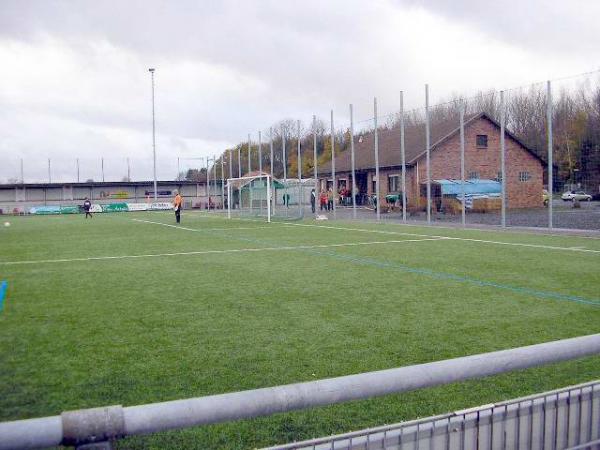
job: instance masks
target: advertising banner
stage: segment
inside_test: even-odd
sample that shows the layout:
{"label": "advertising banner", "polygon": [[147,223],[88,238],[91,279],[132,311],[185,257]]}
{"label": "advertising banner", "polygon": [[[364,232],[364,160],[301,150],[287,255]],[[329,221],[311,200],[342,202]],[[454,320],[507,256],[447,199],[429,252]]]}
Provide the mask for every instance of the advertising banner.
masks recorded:
{"label": "advertising banner", "polygon": [[147,211],[149,205],[145,203],[127,203],[128,209],[128,211]]}
{"label": "advertising banner", "polygon": [[39,215],[62,214],[76,214],[80,211],[78,206],[36,206],[30,208],[29,211],[30,214]]}
{"label": "advertising banner", "polygon": [[49,214],[60,214],[60,206],[34,206],[36,207],[31,207],[29,211],[30,214],[40,215]]}
{"label": "advertising banner", "polygon": [[97,204],[92,204],[90,210],[90,212],[95,213],[102,213],[103,211],[101,205]]}
{"label": "advertising banner", "polygon": [[128,211],[128,207],[127,203],[113,203],[109,204],[102,204],[101,207],[103,212],[124,212]]}
{"label": "advertising banner", "polygon": [[171,203],[167,202],[156,202],[158,203],[153,203],[151,204],[149,209],[152,210],[171,210],[173,207]]}

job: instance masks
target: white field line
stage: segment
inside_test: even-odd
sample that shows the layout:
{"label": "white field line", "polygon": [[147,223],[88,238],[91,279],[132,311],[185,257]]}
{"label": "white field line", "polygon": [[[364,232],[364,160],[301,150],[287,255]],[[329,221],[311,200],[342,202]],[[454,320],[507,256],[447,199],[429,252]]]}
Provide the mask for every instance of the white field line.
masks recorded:
{"label": "white field line", "polygon": [[550,250],[567,251],[591,253],[600,254],[600,250],[587,249],[578,247],[563,247],[538,244],[516,243],[469,238],[453,237],[402,232],[383,230],[377,230],[353,228],[326,225],[304,224],[285,222],[283,222],[291,226],[313,227],[338,230],[353,231],[372,233],[407,236],[418,237],[433,237],[448,240],[454,240],[499,245],[546,249]]}
{"label": "white field line", "polygon": [[[172,227],[189,231],[201,232],[204,231],[217,231],[240,230],[268,229],[273,229],[273,226],[265,226],[243,227],[230,227],[210,228],[206,228],[196,229],[175,225],[141,219],[131,219],[132,221],[165,226],[168,227]],[[290,227],[291,225],[285,223],[280,225],[282,227]]]}
{"label": "white field line", "polygon": [[[407,243],[412,242],[434,241],[447,238],[441,238],[417,239],[410,239],[383,241],[373,241],[346,243],[307,245],[254,248],[229,249],[225,250],[213,250],[151,254],[88,257],[55,259],[15,261],[0,262],[0,265],[24,265],[48,263],[75,262],[128,259],[133,259],[159,257],[195,255],[220,254],[270,251],[287,251],[313,249],[344,247]],[[163,225],[193,231],[202,231],[166,224],[160,224]]]}
{"label": "white field line", "polygon": [[[600,254],[600,250],[596,250],[579,247],[564,247],[539,244],[515,243],[480,239],[453,237],[412,233],[384,230],[378,230],[342,227],[338,226],[310,224],[304,224],[289,222],[282,222],[281,225],[290,226],[310,227],[339,230],[371,233],[393,235],[427,238],[438,238],[435,240],[457,240],[461,241],[483,243],[497,245],[512,246],[543,249],[550,250],[579,252]],[[198,232],[203,230],[197,229],[189,228],[158,222],[136,219],[132,220],[181,229]]]}

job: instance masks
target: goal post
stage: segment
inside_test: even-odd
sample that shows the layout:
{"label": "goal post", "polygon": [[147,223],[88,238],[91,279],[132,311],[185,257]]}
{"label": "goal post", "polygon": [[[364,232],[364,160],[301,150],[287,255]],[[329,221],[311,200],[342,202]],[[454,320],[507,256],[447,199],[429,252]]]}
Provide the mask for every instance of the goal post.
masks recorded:
{"label": "goal post", "polygon": [[239,218],[248,217],[261,218],[266,219],[267,222],[271,222],[272,215],[273,189],[273,181],[269,174],[258,174],[257,175],[235,178],[231,178],[227,180],[228,218],[239,217]]}
{"label": "goal post", "polygon": [[312,186],[312,180],[306,179],[276,179],[265,173],[260,173],[237,178],[231,178],[227,180],[228,209],[227,218],[252,218],[258,220],[266,219],[267,222],[275,221],[287,221],[302,220],[305,216],[304,212],[305,206],[310,204],[310,200],[306,198],[310,191],[306,189],[305,185]]}

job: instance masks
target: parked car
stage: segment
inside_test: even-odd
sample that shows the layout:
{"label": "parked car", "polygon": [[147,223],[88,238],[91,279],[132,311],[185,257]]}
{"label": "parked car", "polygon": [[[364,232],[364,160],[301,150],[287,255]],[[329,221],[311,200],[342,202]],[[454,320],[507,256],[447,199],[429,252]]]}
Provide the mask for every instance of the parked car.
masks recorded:
{"label": "parked car", "polygon": [[583,191],[577,190],[574,190],[563,193],[561,197],[563,201],[572,201],[576,200],[581,201],[590,201],[592,200],[592,196],[588,194],[587,194]]}
{"label": "parked car", "polygon": [[545,189],[544,189],[542,194],[543,204],[544,206],[548,206],[550,198],[548,191]]}

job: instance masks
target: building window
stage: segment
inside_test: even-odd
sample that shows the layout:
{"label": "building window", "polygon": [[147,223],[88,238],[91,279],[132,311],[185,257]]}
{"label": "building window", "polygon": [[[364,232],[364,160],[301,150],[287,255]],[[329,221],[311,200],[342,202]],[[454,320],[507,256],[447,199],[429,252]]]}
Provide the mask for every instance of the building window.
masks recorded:
{"label": "building window", "polygon": [[377,181],[374,177],[372,180],[372,192],[374,195],[377,191]]}
{"label": "building window", "polygon": [[523,172],[519,172],[519,181],[521,182],[525,182],[530,180],[531,178],[531,176],[529,172],[527,171],[521,171]]}
{"label": "building window", "polygon": [[347,184],[347,180],[345,179],[338,179],[338,192],[342,192],[341,191],[346,189]]}
{"label": "building window", "polygon": [[488,136],[486,135],[477,135],[476,138],[476,144],[477,148],[487,148],[488,146]]}
{"label": "building window", "polygon": [[502,182],[502,171],[498,171],[497,174],[496,181],[501,182]]}
{"label": "building window", "polygon": [[397,175],[390,175],[388,178],[388,192],[398,192],[399,190],[399,176]]}
{"label": "building window", "polygon": [[479,172],[475,171],[470,171],[468,175],[468,179],[479,179]]}

